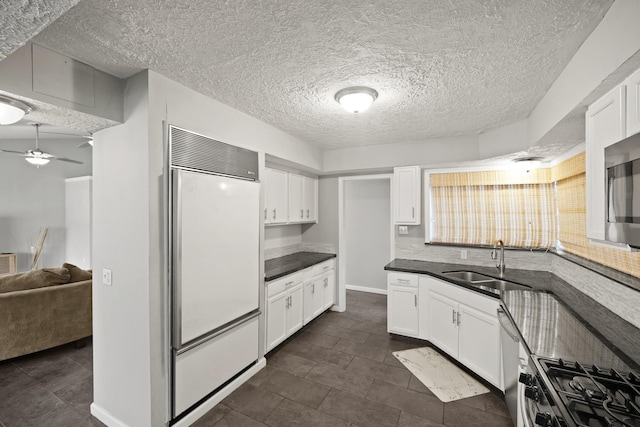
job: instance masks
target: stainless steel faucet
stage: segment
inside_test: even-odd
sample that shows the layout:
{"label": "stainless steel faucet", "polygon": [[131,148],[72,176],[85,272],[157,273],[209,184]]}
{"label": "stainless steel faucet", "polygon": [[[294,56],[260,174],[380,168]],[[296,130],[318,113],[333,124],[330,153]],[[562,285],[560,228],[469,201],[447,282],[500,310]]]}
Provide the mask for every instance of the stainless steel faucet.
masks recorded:
{"label": "stainless steel faucet", "polygon": [[501,240],[497,240],[491,253],[491,258],[496,261],[497,255],[496,250],[499,245],[500,249],[500,258],[499,262],[496,266],[499,270],[499,276],[500,278],[504,278],[504,273],[506,268],[504,258],[504,242]]}

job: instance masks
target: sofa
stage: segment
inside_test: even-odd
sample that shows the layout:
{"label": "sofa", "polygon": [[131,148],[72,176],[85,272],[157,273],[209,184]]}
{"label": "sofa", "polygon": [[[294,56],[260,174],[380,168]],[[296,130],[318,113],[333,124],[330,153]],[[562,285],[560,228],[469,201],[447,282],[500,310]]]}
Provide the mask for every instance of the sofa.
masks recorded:
{"label": "sofa", "polygon": [[20,273],[0,275],[0,361],[16,357],[80,340],[92,334],[92,287],[91,272],[66,263],[60,268],[46,268]]}

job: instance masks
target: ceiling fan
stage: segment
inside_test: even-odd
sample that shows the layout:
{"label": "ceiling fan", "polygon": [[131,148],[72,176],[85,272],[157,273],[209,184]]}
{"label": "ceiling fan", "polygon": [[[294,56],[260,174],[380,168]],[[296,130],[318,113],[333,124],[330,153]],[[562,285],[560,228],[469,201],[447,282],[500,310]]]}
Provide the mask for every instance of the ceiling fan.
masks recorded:
{"label": "ceiling fan", "polygon": [[31,149],[24,152],[4,149],[0,150],[5,153],[23,156],[27,162],[38,167],[46,164],[53,160],[61,161],[78,164],[83,164],[83,162],[63,157],[58,157],[40,150],[39,145],[39,131],[40,123],[34,123],[33,125],[36,130],[36,145],[35,149]]}

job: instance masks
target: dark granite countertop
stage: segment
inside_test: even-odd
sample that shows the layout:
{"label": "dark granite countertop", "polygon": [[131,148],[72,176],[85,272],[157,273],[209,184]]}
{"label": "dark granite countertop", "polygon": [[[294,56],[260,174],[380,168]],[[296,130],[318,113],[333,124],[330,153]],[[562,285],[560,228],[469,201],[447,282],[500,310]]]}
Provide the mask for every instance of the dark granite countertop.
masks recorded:
{"label": "dark granite countertop", "polygon": [[591,298],[551,273],[528,270],[507,270],[504,275],[507,280],[532,286],[532,291],[497,291],[458,281],[442,275],[445,271],[472,271],[497,277],[497,271],[492,268],[472,265],[437,263],[425,261],[395,259],[385,267],[385,270],[424,274],[500,299],[514,322],[528,347],[533,354],[549,357],[577,360],[587,365],[596,364],[602,367],[638,371],[640,364],[640,330]]}
{"label": "dark granite countertop", "polygon": [[309,252],[299,252],[293,254],[268,260],[265,263],[265,281],[271,281],[295,272],[312,266],[336,257],[336,254]]}

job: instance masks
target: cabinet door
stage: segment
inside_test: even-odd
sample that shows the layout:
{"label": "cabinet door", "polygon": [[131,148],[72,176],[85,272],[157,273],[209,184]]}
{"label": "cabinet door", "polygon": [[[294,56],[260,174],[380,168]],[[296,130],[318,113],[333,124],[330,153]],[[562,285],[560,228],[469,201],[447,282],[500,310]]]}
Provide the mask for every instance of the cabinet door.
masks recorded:
{"label": "cabinet door", "polygon": [[458,329],[459,351],[458,357],[459,361],[476,373],[497,387],[501,388],[501,363],[500,326],[496,316],[492,316],[463,304],[459,304],[458,315]]}
{"label": "cabinet door", "polygon": [[420,187],[421,179],[419,166],[412,166],[410,167],[400,167],[394,169],[394,195],[395,203],[394,210],[395,216],[394,220],[396,224],[403,224],[416,225],[420,224]]}
{"label": "cabinet door", "polygon": [[417,288],[391,285],[388,289],[388,331],[391,332],[414,337],[418,335],[418,312],[417,301],[418,295]]}
{"label": "cabinet door", "polygon": [[630,136],[640,132],[640,70],[638,70],[625,81],[627,98],[626,102],[627,108],[627,136]]}
{"label": "cabinet door", "polygon": [[289,221],[291,223],[304,221],[303,190],[303,176],[291,173],[288,173],[288,179],[289,187],[288,191],[289,205],[288,211]]}
{"label": "cabinet door", "polygon": [[283,292],[267,299],[266,322],[266,333],[267,351],[272,349],[287,337],[287,324],[288,298],[289,294],[287,292]]}
{"label": "cabinet door", "polygon": [[624,138],[626,134],[625,95],[625,86],[620,86],[601,98],[589,107],[586,114],[586,210],[587,217],[586,226],[586,234],[589,239],[605,240],[605,177],[604,148]]}
{"label": "cabinet door", "polygon": [[334,271],[322,278],[323,293],[323,297],[322,308],[323,311],[330,308],[334,305],[335,291],[335,273]]}
{"label": "cabinet door", "polygon": [[286,223],[288,219],[288,176],[287,172],[269,168],[265,168],[265,178],[266,196],[264,217],[265,223],[272,224],[277,224]]}
{"label": "cabinet door", "polygon": [[457,302],[430,289],[428,300],[428,313],[427,313],[430,341],[454,357],[458,358],[458,341],[457,312],[458,306]]}
{"label": "cabinet door", "polygon": [[303,327],[303,285],[299,284],[288,291],[289,299],[289,304],[287,312],[287,337]]}
{"label": "cabinet door", "polygon": [[317,221],[317,201],[318,197],[317,188],[317,179],[312,178],[308,177],[303,177],[303,206],[304,222],[310,222]]}
{"label": "cabinet door", "polygon": [[312,281],[304,284],[304,291],[303,316],[304,320],[303,322],[305,325],[311,321],[314,317],[314,282]]}

